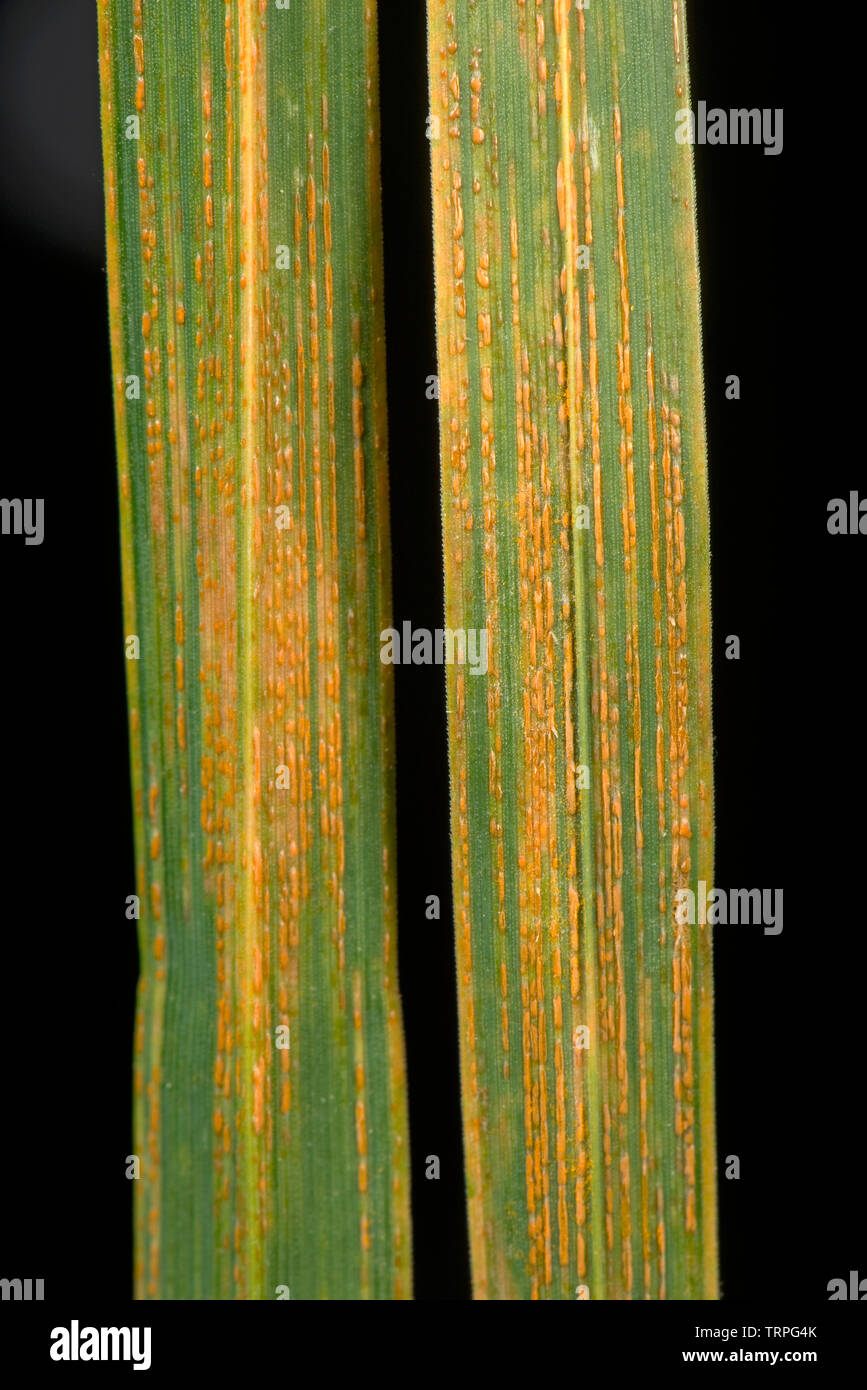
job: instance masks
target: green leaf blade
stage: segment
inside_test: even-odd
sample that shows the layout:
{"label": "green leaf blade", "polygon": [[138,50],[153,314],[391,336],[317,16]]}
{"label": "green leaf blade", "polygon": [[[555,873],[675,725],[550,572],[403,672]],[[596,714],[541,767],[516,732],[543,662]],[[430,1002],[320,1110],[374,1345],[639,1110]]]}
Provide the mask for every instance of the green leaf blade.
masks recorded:
{"label": "green leaf blade", "polygon": [[[285,9],[210,1],[186,8],[103,0],[98,9],[110,312],[121,506],[125,629],[139,638],[140,659],[127,661],[142,966],[137,1011],[134,1133],[143,1171],[135,1192],[137,1298],[405,1298],[410,1296],[409,1170],[401,1008],[397,985],[392,680],[376,655],[390,605],[375,5],[349,0],[336,27],[325,0]],[[125,136],[129,115],[138,116],[138,139]],[[139,377],[139,395],[127,397],[129,376]]]}
{"label": "green leaf blade", "polygon": [[712,1298],[717,1296],[710,940],[707,926],[680,926],[674,918],[679,889],[713,881],[707,494],[691,150],[675,142],[675,111],[689,103],[682,7],[678,3],[509,6],[429,0],[430,111],[441,120],[432,148],[447,627],[488,633],[488,676],[452,664],[448,670],[455,901],[463,1095],[474,1289],[479,1298]]}

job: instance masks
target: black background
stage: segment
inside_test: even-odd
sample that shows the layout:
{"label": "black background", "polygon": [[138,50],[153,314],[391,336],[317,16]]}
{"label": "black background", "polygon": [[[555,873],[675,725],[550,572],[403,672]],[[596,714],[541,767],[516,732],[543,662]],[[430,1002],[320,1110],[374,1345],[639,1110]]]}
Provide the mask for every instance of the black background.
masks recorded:
{"label": "black background", "polygon": [[[783,155],[766,157],[760,148],[696,147],[712,515],[717,848],[716,883],[784,887],[785,928],[777,938],[749,930],[716,934],[716,1019],[719,1152],[740,1155],[742,1179],[719,1183],[724,1299],[827,1301],[827,1280],[867,1267],[862,1180],[864,926],[861,686],[863,538],[827,535],[827,499],[867,485],[862,453],[860,365],[838,335],[847,328],[858,244],[847,248],[845,226],[852,214],[838,181],[840,118],[817,119],[810,38],[792,33],[791,7],[777,0],[755,6],[687,5],[693,104],[785,108]],[[45,498],[45,544],[0,538],[3,680],[0,695],[3,1124],[0,1277],[45,1277],[47,1295],[76,1291],[92,1305],[130,1297],[130,1071],[136,943],[123,903],[134,887],[99,143],[95,0],[4,0],[0,5],[0,306],[3,334],[0,494]],[[443,694],[438,668],[397,667],[400,965],[409,1064],[416,1299],[469,1298],[461,1154]],[[380,0],[389,413],[395,623],[442,626],[436,403],[425,400],[425,377],[435,371],[429,177],[423,4]],[[427,1153],[442,1158],[441,1182],[422,1180]],[[426,921],[424,898],[439,893],[443,919]],[[724,660],[726,635],[741,637],[741,661]],[[724,400],[727,374],[740,375],[741,401]]]}

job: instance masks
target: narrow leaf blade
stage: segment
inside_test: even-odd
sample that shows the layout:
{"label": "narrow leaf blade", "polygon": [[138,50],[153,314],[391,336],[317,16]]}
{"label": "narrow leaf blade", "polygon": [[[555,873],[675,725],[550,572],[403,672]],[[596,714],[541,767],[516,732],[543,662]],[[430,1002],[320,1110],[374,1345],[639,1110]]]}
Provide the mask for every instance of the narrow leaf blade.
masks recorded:
{"label": "narrow leaf blade", "polygon": [[390,617],[376,11],[372,0],[346,0],[337,24],[326,0],[283,6],[203,0],[185,5],[98,0],[109,293],[122,529],[125,628],[141,650],[127,662],[142,964],[135,1038],[136,1293],[139,1298],[401,1298],[410,1296],[408,1143],[400,1003],[397,986],[391,672],[377,660],[378,635]]}
{"label": "narrow leaf blade", "polygon": [[690,104],[682,0],[537,0],[428,0],[432,156],[447,627],[476,637],[476,662],[448,666],[453,855],[464,1118],[474,1290],[478,1298],[713,1298],[717,1296],[710,930],[677,922],[678,891],[712,881],[709,563],[706,468],[691,148],[676,141],[676,112]]}

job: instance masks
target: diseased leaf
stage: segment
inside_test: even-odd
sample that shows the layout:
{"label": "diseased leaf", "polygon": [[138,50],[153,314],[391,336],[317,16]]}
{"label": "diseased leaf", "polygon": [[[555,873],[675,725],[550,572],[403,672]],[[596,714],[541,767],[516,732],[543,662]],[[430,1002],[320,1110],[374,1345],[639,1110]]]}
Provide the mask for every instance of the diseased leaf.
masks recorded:
{"label": "diseased leaf", "polygon": [[440,122],[432,153],[447,628],[488,633],[488,674],[457,663],[448,668],[453,851],[464,1123],[474,1289],[476,1298],[717,1298],[711,947],[708,927],[678,924],[676,893],[712,878],[712,781],[708,518],[692,158],[675,137],[677,111],[689,106],[683,0],[428,0],[430,112]]}
{"label": "diseased leaf", "polygon": [[401,1019],[397,983],[391,672],[377,660],[379,634],[390,618],[376,11],[374,0],[307,0],[287,7],[242,0],[173,4],[144,0],[98,0],[109,293],[121,512],[125,630],[139,639],[139,657],[127,660],[142,965],[135,1038],[135,1147],[143,1166],[134,1194],[137,1298],[403,1298],[411,1296],[407,1128]]}

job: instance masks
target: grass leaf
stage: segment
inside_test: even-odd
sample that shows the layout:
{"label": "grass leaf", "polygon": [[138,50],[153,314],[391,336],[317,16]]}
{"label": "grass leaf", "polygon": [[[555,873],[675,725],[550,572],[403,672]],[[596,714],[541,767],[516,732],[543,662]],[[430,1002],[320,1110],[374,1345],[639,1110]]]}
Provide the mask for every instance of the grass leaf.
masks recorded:
{"label": "grass leaf", "polygon": [[120,495],[141,967],[135,1040],[135,1149],[142,1167],[135,1191],[136,1295],[140,1298],[401,1298],[410,1296],[409,1178],[402,1032],[397,977],[391,671],[378,660],[379,634],[390,618],[376,12],[373,0],[180,4],[98,0],[109,295]]}
{"label": "grass leaf", "polygon": [[453,851],[464,1124],[474,1289],[476,1298],[700,1299],[717,1297],[711,948],[708,928],[677,923],[677,892],[712,880],[712,779],[708,520],[692,151],[675,140],[677,111],[690,106],[683,0],[429,0],[429,65],[447,628],[488,635],[487,672],[457,663],[448,666]]}

